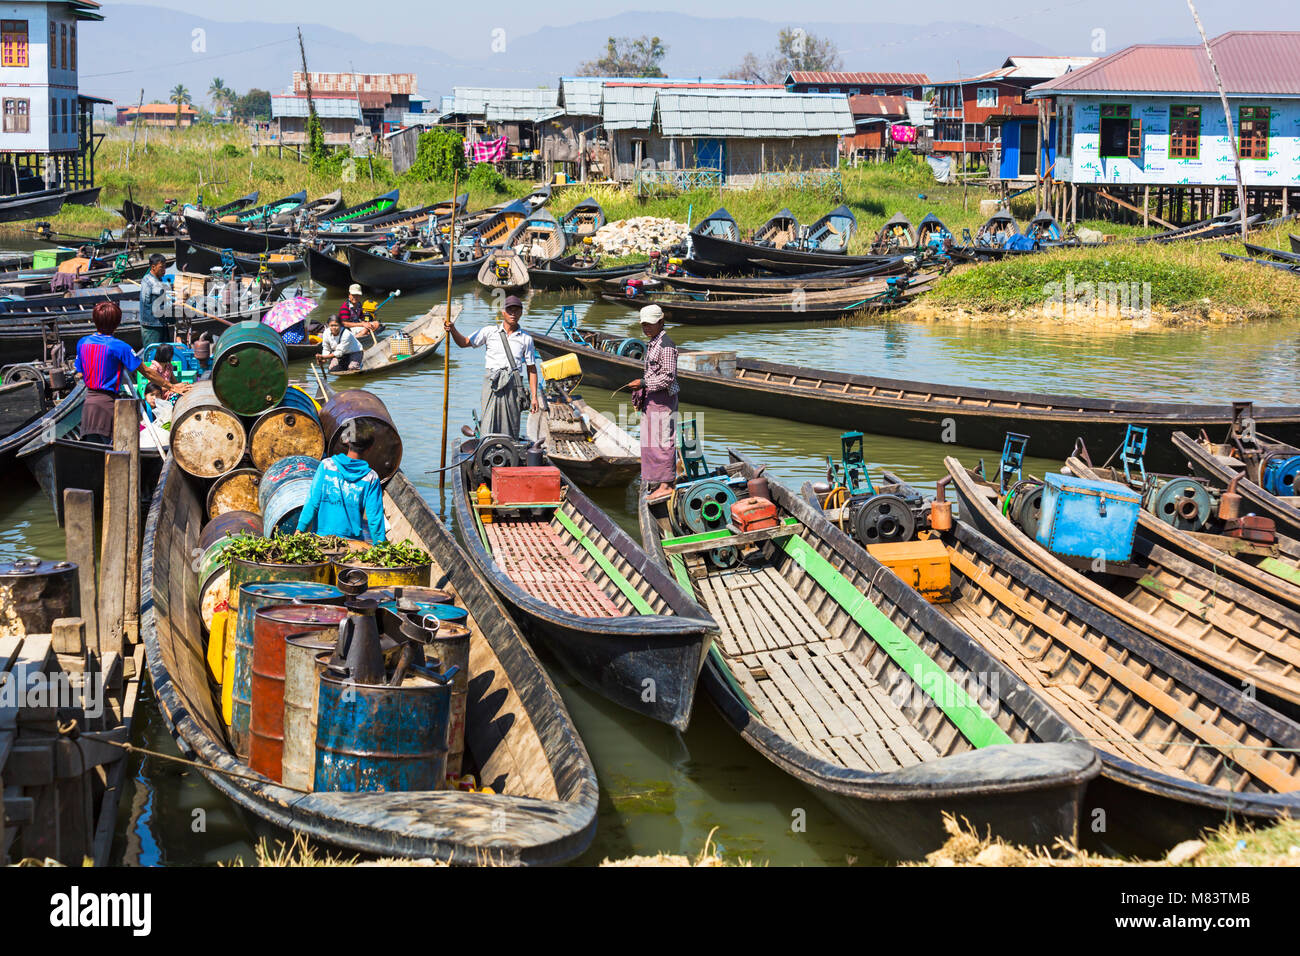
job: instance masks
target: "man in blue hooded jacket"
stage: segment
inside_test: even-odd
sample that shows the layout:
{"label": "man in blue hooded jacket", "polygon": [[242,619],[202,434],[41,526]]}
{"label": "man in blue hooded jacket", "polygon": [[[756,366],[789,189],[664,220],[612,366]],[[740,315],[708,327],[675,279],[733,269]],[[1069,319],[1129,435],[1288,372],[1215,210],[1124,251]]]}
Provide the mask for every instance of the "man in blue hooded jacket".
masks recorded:
{"label": "man in blue hooded jacket", "polygon": [[343,438],[347,451],[324,460],[314,476],[307,501],[302,509],[297,531],[312,531],[321,536],[335,535],[356,539],[362,538],[366,528],[373,543],[386,542],[386,530],[381,483],[376,473],[361,456],[373,442],[373,438],[358,436],[354,421],[344,426]]}

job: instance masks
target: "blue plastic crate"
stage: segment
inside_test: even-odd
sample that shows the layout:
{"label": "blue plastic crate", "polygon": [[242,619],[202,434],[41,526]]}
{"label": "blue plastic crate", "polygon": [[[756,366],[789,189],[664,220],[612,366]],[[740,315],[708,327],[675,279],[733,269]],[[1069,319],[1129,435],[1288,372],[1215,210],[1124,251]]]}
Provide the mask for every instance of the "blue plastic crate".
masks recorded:
{"label": "blue plastic crate", "polygon": [[1127,486],[1115,482],[1085,479],[1058,473],[1047,473],[1044,478],[1041,518],[1036,537],[1037,542],[1059,555],[1127,563],[1131,559],[1134,536],[1141,505],[1139,494]]}

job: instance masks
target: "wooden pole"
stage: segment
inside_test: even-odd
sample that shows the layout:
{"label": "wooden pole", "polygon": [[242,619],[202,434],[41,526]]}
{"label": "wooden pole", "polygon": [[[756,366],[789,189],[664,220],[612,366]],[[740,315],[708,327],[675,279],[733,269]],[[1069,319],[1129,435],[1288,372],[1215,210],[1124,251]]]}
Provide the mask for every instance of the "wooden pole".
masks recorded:
{"label": "wooden pole", "polygon": [[127,534],[130,458],[127,452],[110,451],[105,453],[102,535],[100,563],[101,577],[98,599],[99,639],[101,653],[105,656],[112,654],[123,655],[124,649],[123,635],[126,564],[125,557]]}
{"label": "wooden pole", "polygon": [[[449,357],[452,339],[449,332],[444,337],[443,349],[444,355],[443,369],[444,375],[444,385],[442,427],[442,440],[439,479],[440,497],[445,489],[447,458],[447,434],[449,411]],[[458,189],[458,170],[454,170],[452,199],[453,203],[447,251],[448,264],[446,296],[446,309],[444,320],[450,320],[452,315],[451,304],[456,241],[455,231]]]}
{"label": "wooden pole", "polygon": [[95,519],[93,491],[69,488],[64,490],[64,523],[67,559],[78,566],[81,616],[85,623],[85,635],[87,650],[93,652],[97,660],[102,658],[99,641],[97,606],[96,563],[94,544]]}
{"label": "wooden pole", "polygon": [[1206,34],[1193,0],[1186,0],[1199,32],[1215,79],[1226,121],[1226,129],[1233,155],[1240,215],[1240,230],[1243,241],[1247,238],[1248,230],[1245,188],[1243,183],[1238,142],[1233,127],[1231,112],[1223,83]]}
{"label": "wooden pole", "polygon": [[120,398],[115,401],[113,444],[114,450],[128,454],[128,492],[126,523],[124,591],[124,635],[131,644],[137,643],[139,635],[140,573],[140,504],[138,491],[140,478],[139,419],[135,399]]}

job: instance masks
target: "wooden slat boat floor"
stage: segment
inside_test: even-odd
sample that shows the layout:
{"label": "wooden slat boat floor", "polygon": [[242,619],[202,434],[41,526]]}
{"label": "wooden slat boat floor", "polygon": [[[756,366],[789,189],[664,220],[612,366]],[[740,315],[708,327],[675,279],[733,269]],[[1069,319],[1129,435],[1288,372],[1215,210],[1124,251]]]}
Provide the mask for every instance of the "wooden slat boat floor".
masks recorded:
{"label": "wooden slat boat floor", "polygon": [[493,557],[510,578],[535,597],[553,606],[583,617],[622,617],[618,608],[597,583],[586,576],[578,559],[547,520],[496,519],[484,526]]}
{"label": "wooden slat boat floor", "polygon": [[862,663],[847,655],[844,643],[832,635],[807,602],[773,566],[703,576],[695,580],[702,602],[720,624],[719,646],[739,684],[770,728],[829,763],[872,772],[887,772],[937,758],[938,754]]}
{"label": "wooden slat boat floor", "polygon": [[[675,610],[624,554],[619,552],[585,515],[570,502],[566,502],[563,507],[564,514],[599,550],[604,558],[650,606],[655,615],[675,615]],[[618,609],[619,616],[628,616],[638,613],[631,602],[598,565],[595,559],[580,545],[569,531],[561,526],[553,524],[553,528],[576,558],[584,574],[600,583],[606,595]]]}

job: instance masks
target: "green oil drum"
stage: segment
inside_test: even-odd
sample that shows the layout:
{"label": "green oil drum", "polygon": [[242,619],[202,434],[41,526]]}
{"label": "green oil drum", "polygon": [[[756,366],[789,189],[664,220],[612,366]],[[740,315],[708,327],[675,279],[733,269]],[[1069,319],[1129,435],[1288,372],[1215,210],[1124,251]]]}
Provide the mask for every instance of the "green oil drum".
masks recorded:
{"label": "green oil drum", "polygon": [[214,349],[211,378],[216,395],[226,407],[242,416],[255,416],[280,404],[288,386],[287,351],[282,335],[255,319],[234,323],[221,334]]}

